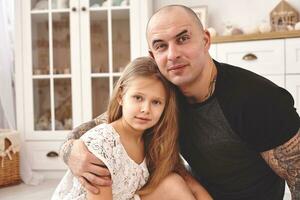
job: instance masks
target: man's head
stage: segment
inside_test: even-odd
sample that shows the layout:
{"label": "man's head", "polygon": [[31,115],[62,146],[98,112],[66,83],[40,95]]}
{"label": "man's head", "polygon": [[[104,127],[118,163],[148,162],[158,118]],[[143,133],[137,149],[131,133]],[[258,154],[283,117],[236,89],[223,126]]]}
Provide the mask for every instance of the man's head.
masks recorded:
{"label": "man's head", "polygon": [[156,61],[161,72],[166,78],[179,87],[188,87],[197,81],[200,77],[203,70],[207,64],[210,57],[208,53],[208,50],[210,46],[210,37],[208,32],[203,30],[203,27],[196,15],[190,8],[180,5],[171,5],[162,8],[155,13],[150,19],[147,26],[147,39],[149,47],[149,53]]}

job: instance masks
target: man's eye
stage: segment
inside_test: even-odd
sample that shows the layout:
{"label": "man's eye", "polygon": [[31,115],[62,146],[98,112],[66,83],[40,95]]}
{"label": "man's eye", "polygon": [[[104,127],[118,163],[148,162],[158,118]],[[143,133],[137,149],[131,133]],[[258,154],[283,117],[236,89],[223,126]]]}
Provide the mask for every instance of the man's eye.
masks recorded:
{"label": "man's eye", "polygon": [[161,50],[165,48],[166,46],[166,44],[159,44],[155,45],[154,49],[155,47],[155,50]]}
{"label": "man's eye", "polygon": [[189,36],[188,35],[184,35],[180,37],[179,36],[178,41],[180,43],[182,43],[189,39]]}

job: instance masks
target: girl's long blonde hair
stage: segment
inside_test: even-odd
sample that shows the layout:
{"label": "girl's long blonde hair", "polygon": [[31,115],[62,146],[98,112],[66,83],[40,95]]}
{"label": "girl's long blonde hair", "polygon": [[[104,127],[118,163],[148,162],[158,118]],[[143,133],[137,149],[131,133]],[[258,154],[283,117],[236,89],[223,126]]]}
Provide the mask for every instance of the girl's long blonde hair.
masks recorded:
{"label": "girl's long blonde hair", "polygon": [[122,97],[128,88],[131,81],[137,77],[148,77],[156,79],[162,83],[166,92],[166,101],[164,110],[158,122],[151,128],[146,130],[143,135],[145,147],[145,154],[147,165],[150,175],[147,183],[138,193],[142,195],[147,194],[154,190],[163,179],[172,172],[176,172],[181,173],[183,170],[183,166],[180,159],[177,141],[178,135],[178,123],[176,99],[175,87],[166,80],[159,71],[155,61],[149,57],[141,57],[134,60],[127,65],[121,76],[115,86],[108,106],[108,122],[110,123],[117,120],[122,117],[122,108],[119,103],[118,98]]}

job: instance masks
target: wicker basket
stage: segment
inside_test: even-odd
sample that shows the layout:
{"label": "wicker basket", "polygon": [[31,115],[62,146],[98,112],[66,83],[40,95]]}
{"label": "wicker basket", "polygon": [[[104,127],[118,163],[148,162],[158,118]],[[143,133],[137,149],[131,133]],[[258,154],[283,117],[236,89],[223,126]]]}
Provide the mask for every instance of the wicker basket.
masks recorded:
{"label": "wicker basket", "polygon": [[[3,157],[3,161],[1,157],[0,158],[0,187],[8,186],[17,184],[21,182],[19,167],[19,152],[13,153],[11,150],[10,155],[11,155],[11,159],[7,156]],[[5,151],[11,144],[11,142],[7,139],[5,137]]]}

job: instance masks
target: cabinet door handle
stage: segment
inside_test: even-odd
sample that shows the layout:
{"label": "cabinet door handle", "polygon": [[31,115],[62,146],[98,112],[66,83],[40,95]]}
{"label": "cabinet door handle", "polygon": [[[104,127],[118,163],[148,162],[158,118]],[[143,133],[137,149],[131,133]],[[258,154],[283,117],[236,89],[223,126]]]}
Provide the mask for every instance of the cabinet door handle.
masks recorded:
{"label": "cabinet door handle", "polygon": [[72,7],[72,11],[75,12],[77,11],[76,7]]}
{"label": "cabinet door handle", "polygon": [[242,59],[248,61],[257,60],[257,56],[255,54],[249,53],[245,55],[244,55]]}
{"label": "cabinet door handle", "polygon": [[46,156],[52,158],[57,157],[60,155],[58,153],[54,151],[49,151],[51,152],[48,152]]}
{"label": "cabinet door handle", "polygon": [[86,7],[82,7],[82,11],[86,11],[87,10]]}

